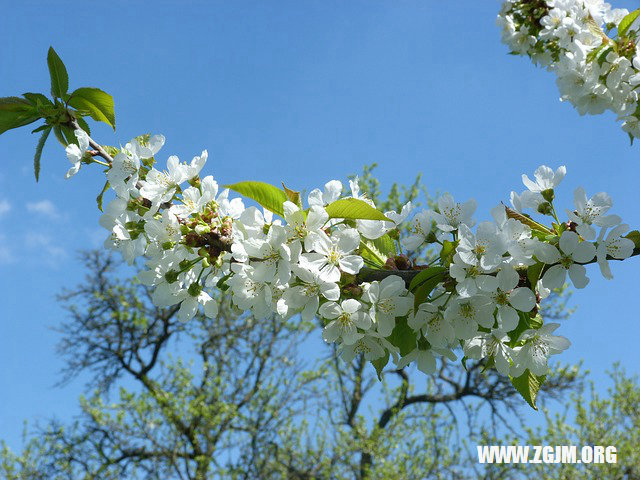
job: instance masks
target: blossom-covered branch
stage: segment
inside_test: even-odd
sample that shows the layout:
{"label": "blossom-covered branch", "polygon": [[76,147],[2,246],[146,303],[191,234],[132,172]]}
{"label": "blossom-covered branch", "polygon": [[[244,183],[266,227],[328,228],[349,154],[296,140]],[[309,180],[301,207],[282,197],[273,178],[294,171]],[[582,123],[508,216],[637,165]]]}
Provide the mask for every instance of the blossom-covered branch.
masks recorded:
{"label": "blossom-covered branch", "polygon": [[498,18],[498,23],[502,28],[502,41],[516,54],[529,56],[533,62],[555,73],[562,100],[571,103],[581,115],[595,115],[611,110],[622,123],[622,129],[633,139],[640,136],[640,115],[638,89],[640,85],[640,50],[638,46],[638,31],[640,10],[612,9],[610,5],[601,0],[505,0]]}
{"label": "blossom-covered branch", "polygon": [[[331,180],[303,197],[298,191],[251,180],[221,187],[213,176],[201,174],[209,155],[204,151],[187,163],[172,155],[162,167],[157,156],[166,141],[162,135],[140,135],[119,148],[104,146],[92,139],[83,115],[115,125],[112,98],[99,89],[81,88],[67,94],[68,80],[60,58],[50,49],[53,101],[38,93],[0,99],[0,132],[44,118],[35,164],[37,174],[42,146],[51,130],[65,146],[71,166],[65,177],[71,178],[89,163],[105,167],[106,182],[97,199],[100,210],[105,193],[112,195],[99,222],[109,233],[104,246],[120,252],[131,265],[139,258],[144,266],[138,277],[142,283],[153,288],[154,305],[175,307],[180,320],[188,322],[201,310],[209,318],[216,318],[220,296],[229,295],[234,306],[251,321],[272,317],[285,321],[297,315],[305,322],[320,319],[324,341],[337,344],[338,350],[347,361],[361,354],[380,373],[391,360],[399,370],[413,363],[424,373],[433,374],[438,359],[475,359],[511,378],[513,385],[535,409],[535,397],[548,370],[548,357],[568,349],[570,340],[554,334],[559,325],[545,322],[539,313],[542,301],[569,278],[577,289],[588,286],[586,264],[597,263],[604,278],[613,278],[608,261],[627,259],[640,249],[640,234],[609,212],[613,201],[604,191],[589,197],[581,186],[574,191],[574,204],[562,222],[555,207],[555,191],[567,172],[565,168],[538,167],[533,180],[523,174],[524,192],[510,194],[511,208],[501,203],[491,210],[491,220],[475,224],[476,201],[459,202],[446,192],[433,208],[416,211],[410,201],[397,211],[382,212],[361,192],[357,177],[346,187],[338,180]],[[516,9],[537,2],[508,2]]]}

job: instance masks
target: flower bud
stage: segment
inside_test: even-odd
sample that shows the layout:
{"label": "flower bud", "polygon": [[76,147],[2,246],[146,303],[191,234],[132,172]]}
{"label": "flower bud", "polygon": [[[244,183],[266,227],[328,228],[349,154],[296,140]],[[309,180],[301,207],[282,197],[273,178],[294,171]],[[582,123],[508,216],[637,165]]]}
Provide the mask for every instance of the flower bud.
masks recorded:
{"label": "flower bud", "polygon": [[541,194],[543,198],[549,202],[552,202],[554,199],[554,190],[552,189],[547,189],[543,191],[542,190]]}
{"label": "flower bud", "polygon": [[202,290],[202,286],[198,283],[192,283],[188,288],[188,292],[191,296],[196,297],[200,294]]}
{"label": "flower bud", "polygon": [[201,235],[210,232],[210,227],[206,225],[198,224],[195,228],[196,233],[200,234]]}
{"label": "flower bud", "polygon": [[398,268],[395,262],[395,258],[394,257],[390,257],[386,260],[385,265],[385,269],[392,270],[398,270]]}
{"label": "flower bud", "polygon": [[553,210],[551,204],[548,202],[544,202],[540,204],[539,204],[537,209],[538,213],[540,213],[544,215],[551,215]]}
{"label": "flower bud", "polygon": [[362,287],[354,283],[353,283],[346,285],[341,289],[344,295],[349,296],[356,298],[358,298],[362,296],[363,291]]}
{"label": "flower bud", "polygon": [[178,272],[174,270],[169,270],[169,271],[165,273],[164,277],[167,282],[171,284],[172,283],[176,282],[178,279]]}
{"label": "flower bud", "polygon": [[410,270],[412,267],[411,260],[405,255],[397,255],[394,260],[398,270]]}

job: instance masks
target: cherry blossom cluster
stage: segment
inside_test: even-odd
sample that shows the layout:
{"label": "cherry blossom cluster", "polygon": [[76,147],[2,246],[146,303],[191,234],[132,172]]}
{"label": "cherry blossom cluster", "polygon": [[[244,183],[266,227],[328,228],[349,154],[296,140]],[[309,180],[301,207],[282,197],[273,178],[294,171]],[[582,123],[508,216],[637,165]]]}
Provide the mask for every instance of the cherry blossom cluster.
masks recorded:
{"label": "cherry blossom cluster", "polygon": [[[273,315],[286,319],[299,314],[303,321],[321,321],[324,341],[334,343],[347,360],[360,353],[373,362],[391,358],[399,369],[415,362],[422,372],[433,373],[439,355],[455,360],[460,347],[465,358],[487,359],[499,372],[517,377],[527,370],[536,376],[546,374],[548,357],[569,347],[568,339],[553,334],[558,324],[545,324],[538,312],[540,301],[565,283],[567,276],[576,288],[584,288],[588,282],[585,264],[597,262],[605,278],[611,278],[609,259],[623,259],[633,255],[635,243],[624,235],[629,229],[618,216],[608,214],[613,202],[605,192],[589,197],[581,187],[575,190],[575,204],[565,223],[559,221],[554,204],[554,191],[565,175],[565,168],[538,167],[532,180],[523,174],[524,192],[511,192],[511,208],[501,204],[491,211],[492,220],[475,224],[476,201],[457,202],[449,193],[440,196],[436,207],[415,212],[411,204],[384,214],[385,221],[329,214],[331,206],[342,199],[354,199],[373,211],[375,204],[360,192],[357,178],[346,187],[335,179],[308,194],[305,208],[302,201],[282,201],[280,219],[268,210],[245,205],[239,197],[231,199],[229,189],[221,189],[212,176],[199,176],[208,156],[206,151],[186,163],[171,155],[164,170],[158,168],[155,157],[164,143],[164,136],[140,136],[115,151],[105,175],[115,196],[107,205],[99,223],[110,232],[104,245],[120,252],[129,263],[142,256],[146,268],[138,276],[143,283],[153,287],[153,302],[159,306],[178,306],[177,315],[183,322],[192,319],[200,309],[210,318],[217,316],[219,297],[214,291],[228,292],[235,307],[257,320]],[[67,146],[67,155],[72,164],[68,177],[76,174],[87,157],[89,139],[86,133],[77,129],[78,145]],[[526,212],[552,217],[555,222],[551,228],[533,220]]]}
{"label": "cherry blossom cluster", "polygon": [[632,138],[640,136],[640,112],[638,108],[638,87],[640,83],[640,51],[637,45],[638,33],[634,13],[630,15],[627,9],[612,9],[610,5],[600,0],[505,0],[498,18],[498,23],[502,30],[502,41],[516,54],[527,55],[536,63],[555,73],[562,100],[570,102],[581,115],[593,115],[611,111],[617,115],[623,129]]}

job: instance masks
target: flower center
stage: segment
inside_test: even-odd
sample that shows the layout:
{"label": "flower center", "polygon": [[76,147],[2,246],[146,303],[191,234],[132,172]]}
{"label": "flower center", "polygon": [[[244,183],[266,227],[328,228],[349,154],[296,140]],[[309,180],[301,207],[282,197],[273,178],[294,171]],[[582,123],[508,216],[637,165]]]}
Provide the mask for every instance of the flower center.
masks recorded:
{"label": "flower center", "polygon": [[387,298],[389,299],[384,299],[379,302],[378,305],[378,309],[384,313],[386,314],[390,314],[394,309],[394,304],[392,300],[392,299]]}
{"label": "flower center", "polygon": [[508,297],[506,293],[500,290],[499,290],[495,298],[496,303],[500,305],[506,305],[510,302],[508,302]]}
{"label": "flower center", "polygon": [[343,312],[337,319],[338,323],[343,327],[347,327],[351,325],[351,321],[350,314],[345,312]]}
{"label": "flower center", "polygon": [[474,307],[469,303],[468,302],[460,305],[459,311],[461,316],[464,318],[469,319],[474,317],[475,311]]}
{"label": "flower center", "polygon": [[328,263],[335,265],[338,265],[341,256],[340,252],[334,249],[332,249],[328,254],[327,259]]}
{"label": "flower center", "polygon": [[305,296],[310,297],[316,296],[319,292],[319,286],[315,284],[308,284],[304,286],[303,291]]}
{"label": "flower center", "polygon": [[366,353],[364,354],[371,352],[371,348],[367,345],[361,340],[359,341],[358,341],[354,347],[354,351],[359,354],[362,353]]}
{"label": "flower center", "polygon": [[563,268],[568,269],[570,268],[573,263],[574,263],[572,258],[569,256],[562,256],[560,260],[560,263]]}

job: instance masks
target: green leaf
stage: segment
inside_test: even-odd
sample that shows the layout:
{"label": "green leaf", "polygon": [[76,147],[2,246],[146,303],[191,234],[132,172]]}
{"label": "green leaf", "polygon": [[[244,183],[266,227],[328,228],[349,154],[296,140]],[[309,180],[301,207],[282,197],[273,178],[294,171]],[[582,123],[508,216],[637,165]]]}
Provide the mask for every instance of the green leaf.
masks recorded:
{"label": "green leaf", "polygon": [[386,366],[389,360],[389,352],[385,350],[385,355],[379,358],[374,360],[371,362],[375,369],[377,374],[378,379],[381,381],[382,379],[381,375],[385,366]]}
{"label": "green leaf", "polygon": [[600,46],[588,53],[586,57],[586,61],[587,63],[591,62],[607,47],[607,43],[603,42]]}
{"label": "green leaf", "polygon": [[516,378],[510,376],[510,379],[513,386],[534,410],[538,410],[536,403],[538,393],[542,384],[544,383],[546,376],[538,376],[534,375],[527,369],[522,375]]}
{"label": "green leaf", "polygon": [[51,92],[54,97],[62,98],[68,92],[68,74],[65,65],[52,47],[50,47],[48,52],[47,59],[48,66],[51,79]]}
{"label": "green leaf", "polygon": [[232,276],[231,272],[218,280],[216,287],[222,291],[227,291],[230,287],[227,283],[227,282]]}
{"label": "green leaf", "polygon": [[53,127],[53,131],[56,137],[61,144],[65,147],[68,145],[64,136],[60,125],[54,125]]}
{"label": "green leaf", "polygon": [[422,270],[412,279],[409,286],[409,290],[413,292],[420,286],[426,282],[433,278],[439,278],[440,280],[444,278],[444,274],[448,269],[445,267],[436,266],[432,267],[429,267]]}
{"label": "green leaf", "polygon": [[634,242],[635,248],[640,248],[640,231],[636,230],[633,230],[626,235],[626,237]]}
{"label": "green leaf", "polygon": [[266,209],[283,217],[283,203],[288,200],[287,196],[284,191],[270,184],[256,181],[246,181],[238,183],[224,186],[244,196],[254,200]]}
{"label": "green leaf", "polygon": [[408,326],[407,319],[405,317],[397,319],[394,329],[388,338],[388,339],[391,344],[399,348],[401,356],[405,356],[416,348],[417,337],[415,332]]}
{"label": "green leaf", "polygon": [[624,17],[620,22],[617,27],[618,33],[618,37],[624,36],[626,34],[630,27],[640,14],[640,8],[631,12]]}
{"label": "green leaf", "polygon": [[2,97],[0,100],[0,134],[4,133],[5,131],[32,123],[41,118],[37,111],[30,102],[22,98],[16,97]]}
{"label": "green leaf", "polygon": [[75,134],[73,129],[67,126],[63,125],[61,125],[61,129],[65,139],[67,145],[72,144],[78,144],[78,140]]}
{"label": "green leaf", "polygon": [[36,182],[40,181],[39,180],[40,166],[42,152],[47,139],[51,131],[50,125],[48,128],[44,129],[42,134],[38,142],[34,158],[34,171]]}
{"label": "green leaf", "polygon": [[353,198],[346,198],[337,200],[326,206],[326,210],[330,218],[359,219],[364,219],[386,221],[392,221],[381,212],[362,200]]}
{"label": "green leaf", "polygon": [[288,198],[289,202],[290,201],[299,207],[302,208],[302,204],[300,192],[299,191],[295,191],[290,189],[282,182],[282,186],[285,193]]}
{"label": "green leaf", "polygon": [[609,52],[614,51],[613,47],[610,46],[605,49],[602,52],[597,58],[597,62],[599,66],[602,66]]}
{"label": "green leaf", "polygon": [[530,316],[528,312],[524,312],[518,311],[519,322],[516,328],[508,333],[510,339],[509,346],[513,348],[517,343],[519,338],[524,331],[532,327],[531,322]]}
{"label": "green leaf", "polygon": [[513,218],[528,226],[533,230],[541,232],[551,236],[554,232],[547,227],[535,221],[529,217],[517,212],[513,210],[508,207],[505,207],[506,214],[508,218]]}
{"label": "green leaf", "polygon": [[385,234],[377,239],[373,240],[373,244],[376,248],[379,251],[387,257],[392,257],[397,255],[396,245],[393,239],[387,234]]}
{"label": "green leaf", "polygon": [[532,289],[535,289],[541,273],[544,266],[544,263],[538,262],[533,265],[527,268],[527,277],[530,283]]}
{"label": "green leaf", "polygon": [[35,133],[43,131],[48,128],[51,128],[51,126],[45,123],[39,127],[38,127],[31,132],[32,134]]}
{"label": "green leaf", "polygon": [[97,88],[82,87],[74,91],[68,101],[68,104],[78,110],[81,115],[88,115],[92,118],[97,121],[103,122],[109,125],[115,130],[115,121],[114,102],[112,96]]}
{"label": "green leaf", "polygon": [[28,92],[23,94],[23,97],[29,101],[33,106],[37,108],[41,106],[54,106],[53,102],[48,98],[44,95],[39,93],[32,93]]}
{"label": "green leaf", "polygon": [[436,275],[430,278],[420,285],[413,291],[414,295],[414,312],[417,312],[419,305],[425,302],[433,290],[443,279],[444,274],[439,274],[441,275]]}
{"label": "green leaf", "polygon": [[386,262],[387,256],[382,252],[374,245],[372,241],[366,240],[368,241],[362,240],[360,244],[360,248],[359,252],[365,261],[369,261],[370,263],[379,267],[384,267]]}
{"label": "green leaf", "polygon": [[103,209],[103,198],[104,194],[109,190],[110,185],[108,181],[106,181],[100,193],[96,198],[97,206],[102,213]]}

